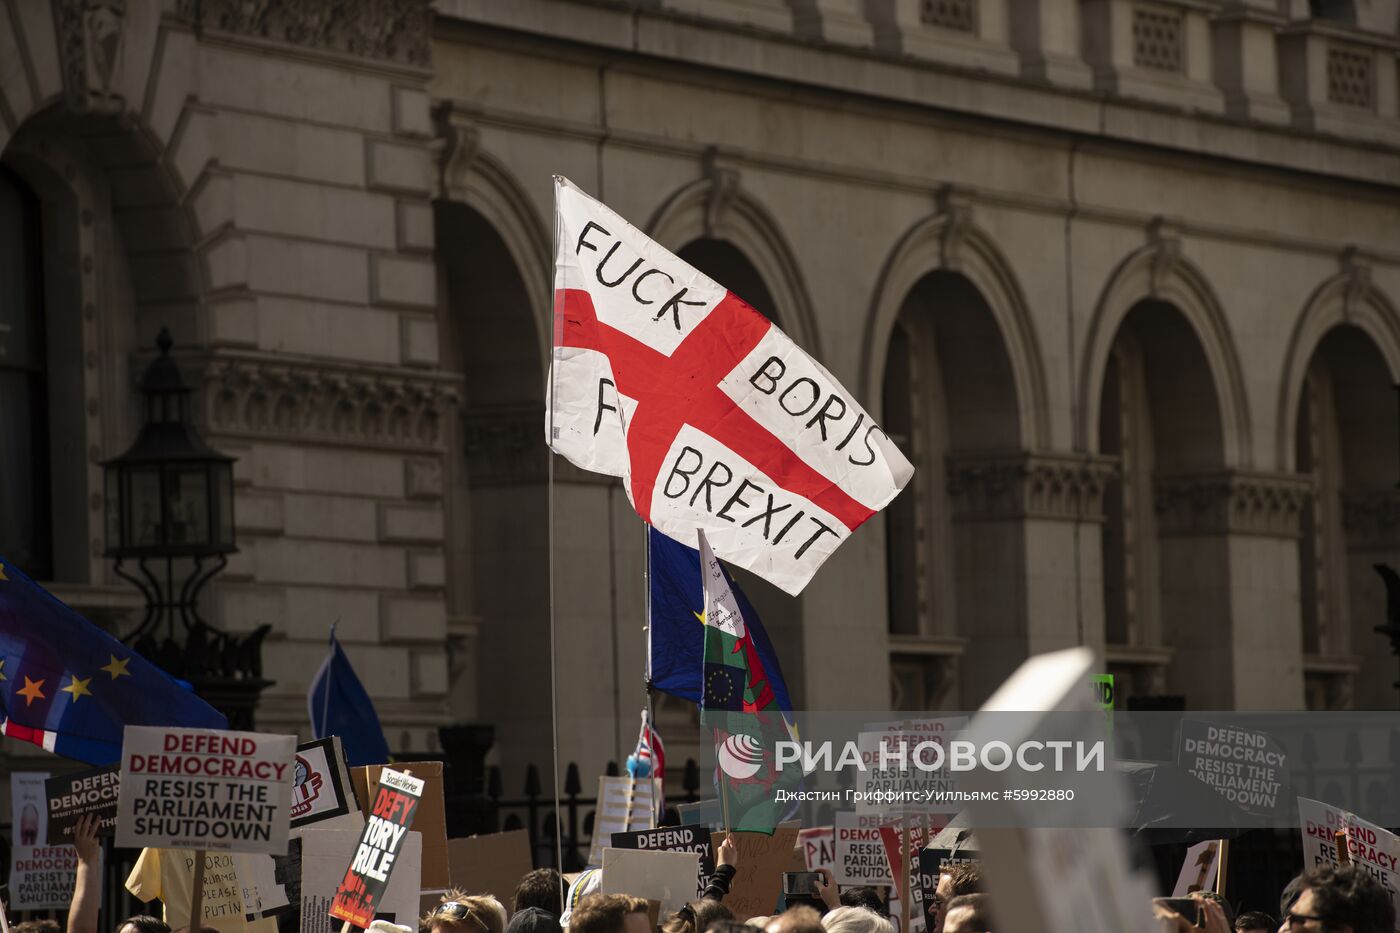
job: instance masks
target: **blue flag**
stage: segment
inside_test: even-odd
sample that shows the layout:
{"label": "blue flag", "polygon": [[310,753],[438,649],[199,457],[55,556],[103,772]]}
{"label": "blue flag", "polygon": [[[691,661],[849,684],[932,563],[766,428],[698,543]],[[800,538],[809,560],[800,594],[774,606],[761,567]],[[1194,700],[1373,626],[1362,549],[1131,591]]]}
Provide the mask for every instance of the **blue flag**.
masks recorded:
{"label": "blue flag", "polygon": [[125,725],[227,729],[227,719],[184,685],[61,602],[0,556],[0,705],[3,709],[3,734],[34,743],[54,753],[98,766],[119,763]]}
{"label": "blue flag", "polygon": [[319,739],[339,735],[349,766],[356,767],[390,762],[388,746],[375,708],[338,641],[331,626],[329,653],[312,681],[308,693],[308,706],[314,739]]}
{"label": "blue flag", "polygon": [[[704,593],[698,550],[678,542],[649,527],[650,584],[651,682],[656,689],[699,704],[703,696],[704,652]],[[725,572],[780,710],[791,713],[792,706],[775,651],[753,608],[742,591]]]}

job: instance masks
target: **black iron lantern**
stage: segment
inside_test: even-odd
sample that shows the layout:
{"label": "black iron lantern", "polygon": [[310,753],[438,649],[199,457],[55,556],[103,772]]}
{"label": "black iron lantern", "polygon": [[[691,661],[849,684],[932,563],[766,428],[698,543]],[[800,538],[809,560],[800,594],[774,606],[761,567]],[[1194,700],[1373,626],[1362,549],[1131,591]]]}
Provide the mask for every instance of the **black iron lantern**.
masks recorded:
{"label": "black iron lantern", "polygon": [[161,353],[148,366],[139,387],[144,397],[145,421],[135,442],[123,455],[104,462],[107,512],[106,556],[133,560],[193,558],[198,562],[217,557],[216,572],[237,549],[234,542],[232,465],[235,459],[209,448],[190,419],[190,388],[185,384],[174,360],[168,355],[173,341],[164,328],[156,341]]}

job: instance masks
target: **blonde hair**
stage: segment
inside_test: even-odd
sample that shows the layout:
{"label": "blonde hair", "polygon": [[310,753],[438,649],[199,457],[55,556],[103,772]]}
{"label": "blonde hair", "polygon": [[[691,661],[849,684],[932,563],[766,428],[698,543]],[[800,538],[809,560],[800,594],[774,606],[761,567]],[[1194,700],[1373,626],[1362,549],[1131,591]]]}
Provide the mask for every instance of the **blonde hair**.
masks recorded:
{"label": "blonde hair", "polygon": [[[503,933],[507,922],[507,912],[499,900],[489,895],[467,895],[461,888],[453,888],[443,894],[438,905],[421,918],[420,926],[431,929],[441,928],[456,933]],[[467,909],[466,915],[459,920],[450,916],[437,916],[442,906],[450,903],[458,903]]]}
{"label": "blonde hair", "polygon": [[842,906],[828,912],[821,918],[821,926],[829,933],[893,933],[893,926],[889,920],[863,907]]}

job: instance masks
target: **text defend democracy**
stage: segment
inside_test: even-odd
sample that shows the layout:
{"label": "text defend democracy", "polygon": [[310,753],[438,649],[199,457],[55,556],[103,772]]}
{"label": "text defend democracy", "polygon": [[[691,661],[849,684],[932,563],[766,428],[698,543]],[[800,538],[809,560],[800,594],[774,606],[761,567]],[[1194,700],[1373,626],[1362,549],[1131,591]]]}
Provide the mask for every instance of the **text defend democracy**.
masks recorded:
{"label": "text defend democracy", "polygon": [[128,769],[131,774],[179,775],[279,782],[284,781],[287,763],[262,760],[249,761],[258,751],[258,743],[251,738],[202,734],[168,734],[163,738],[162,754],[131,754]]}
{"label": "text defend democracy", "polygon": [[880,771],[971,771],[978,768],[996,772],[1008,770],[1014,764],[1022,771],[1036,772],[1045,769],[1048,759],[1053,758],[1053,771],[1066,771],[1067,753],[1073,748],[1073,771],[1105,771],[1105,742],[1100,740],[1087,745],[1081,741],[1057,740],[1044,742],[1027,740],[1013,749],[1007,742],[991,741],[979,747],[971,741],[922,741],[912,745],[906,741],[881,743],[877,764],[873,755],[863,754],[856,742],[846,742],[839,756],[833,760],[833,743],[829,741],[817,743],[782,740],[775,745],[775,766],[781,772],[787,764],[798,763],[805,774],[819,768],[829,771],[854,767],[863,772],[874,768]]}

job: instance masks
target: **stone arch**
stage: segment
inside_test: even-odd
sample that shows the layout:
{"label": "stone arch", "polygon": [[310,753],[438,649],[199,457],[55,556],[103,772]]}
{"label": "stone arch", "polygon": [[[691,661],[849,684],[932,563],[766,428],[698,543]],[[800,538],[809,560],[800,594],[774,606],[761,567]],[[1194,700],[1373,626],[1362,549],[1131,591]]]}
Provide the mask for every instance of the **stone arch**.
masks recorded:
{"label": "stone arch", "polygon": [[1180,254],[1179,239],[1162,224],[1155,222],[1150,230],[1151,243],[1126,257],[1112,274],[1097,303],[1085,342],[1085,361],[1081,377],[1076,446],[1097,453],[1102,385],[1115,339],[1129,313],[1146,300],[1171,305],[1186,319],[1204,352],[1218,398],[1221,423],[1224,467],[1251,466],[1250,427],[1243,377],[1236,347],[1222,306],[1205,276]]}
{"label": "stone arch", "polygon": [[800,268],[776,220],[764,206],[740,187],[738,173],[730,169],[715,169],[707,159],[707,176],[678,189],[656,210],[645,227],[646,234],[673,252],[697,240],[720,240],[733,246],[754,266],[772,296],[774,311],[784,331],[808,353],[818,359],[822,357],[821,338]]}
{"label": "stone arch", "polygon": [[521,277],[536,326],[542,366],[548,361],[552,342],[552,233],[546,218],[541,216],[525,189],[500,160],[479,148],[479,134],[476,128],[455,123],[450,110],[440,110],[437,116],[440,132],[448,140],[440,168],[439,203],[466,205],[482,217],[501,239]]}
{"label": "stone arch", "polygon": [[1319,285],[1309,297],[1291,335],[1285,357],[1277,415],[1275,454],[1279,470],[1290,471],[1295,469],[1297,413],[1308,366],[1317,348],[1330,331],[1339,326],[1351,324],[1369,337],[1384,360],[1394,382],[1400,382],[1400,315],[1390,299],[1371,283],[1368,266],[1351,250],[1342,255],[1342,271]]}
{"label": "stone arch", "polygon": [[1044,366],[1029,308],[1009,263],[988,236],[972,222],[970,207],[944,192],[940,211],[914,225],[898,242],[886,262],[875,293],[866,333],[860,384],[865,398],[873,401],[882,398],[887,350],[892,332],[912,290],[931,273],[945,272],[958,274],[977,290],[996,324],[1009,362],[1015,389],[1021,448],[1041,449],[1049,443],[1048,405]]}

